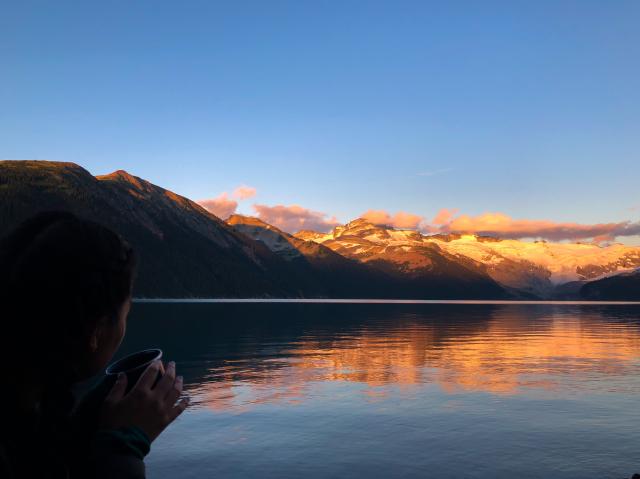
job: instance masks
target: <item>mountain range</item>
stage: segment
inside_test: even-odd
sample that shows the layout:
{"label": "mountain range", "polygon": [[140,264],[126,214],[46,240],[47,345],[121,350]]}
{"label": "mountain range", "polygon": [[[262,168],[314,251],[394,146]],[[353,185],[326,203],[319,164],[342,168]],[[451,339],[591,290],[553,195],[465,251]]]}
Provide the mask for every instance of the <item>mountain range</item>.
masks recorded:
{"label": "mountain range", "polygon": [[[382,261],[395,264],[407,270],[421,268],[429,261],[427,252],[434,249],[452,261],[476,266],[512,294],[549,299],[564,299],[577,296],[582,287],[589,283],[607,279],[610,275],[632,272],[640,267],[640,247],[626,246],[619,243],[605,246],[589,243],[549,243],[545,241],[530,242],[472,235],[423,235],[413,230],[401,230],[382,225],[374,225],[362,219],[358,219],[327,233],[319,233],[311,231],[299,231],[296,237],[322,244],[345,256],[365,263]],[[591,284],[590,290],[597,287]]]}
{"label": "mountain range", "polygon": [[0,161],[0,235],[4,235],[19,222],[38,211],[62,208],[109,226],[131,242],[141,258],[134,294],[138,297],[190,298],[201,297],[368,298],[433,299],[640,299],[640,248],[617,244],[602,246],[594,244],[531,242],[470,235],[425,235],[413,230],[402,230],[357,219],[328,232],[301,231],[292,235],[253,217],[234,215],[224,221],[212,214],[195,202],[121,170],[103,176],[94,176],[77,164],[40,161]]}

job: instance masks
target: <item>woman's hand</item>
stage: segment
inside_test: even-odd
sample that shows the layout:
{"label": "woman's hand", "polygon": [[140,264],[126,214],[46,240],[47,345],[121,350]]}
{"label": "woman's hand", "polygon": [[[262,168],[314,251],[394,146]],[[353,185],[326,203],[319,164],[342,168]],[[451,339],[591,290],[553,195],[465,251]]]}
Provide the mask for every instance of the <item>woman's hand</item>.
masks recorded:
{"label": "woman's hand", "polygon": [[158,360],[151,364],[142,374],[133,388],[126,395],[127,379],[126,375],[121,373],[111,390],[105,399],[102,414],[101,427],[107,429],[135,426],[145,432],[151,441],[155,440],[161,432],[183,412],[189,401],[187,397],[178,401],[183,387],[183,380],[181,376],[175,377],[175,363],[169,362],[164,374],[154,387],[154,383],[162,367],[162,363]]}

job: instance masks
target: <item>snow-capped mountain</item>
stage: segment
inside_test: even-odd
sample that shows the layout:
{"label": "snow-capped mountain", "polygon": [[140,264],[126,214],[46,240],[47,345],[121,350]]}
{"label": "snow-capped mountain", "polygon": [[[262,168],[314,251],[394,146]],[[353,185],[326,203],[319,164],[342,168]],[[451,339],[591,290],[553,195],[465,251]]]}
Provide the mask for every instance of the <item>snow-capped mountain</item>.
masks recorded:
{"label": "snow-capped mountain", "polygon": [[76,164],[38,161],[0,161],[0,236],[31,215],[45,209],[67,210],[103,223],[121,234],[134,245],[141,258],[135,294],[141,297],[249,297],[431,299],[502,299],[535,298],[640,299],[640,273],[626,274],[640,267],[640,247],[516,241],[466,235],[424,235],[412,230],[400,230],[358,219],[327,233],[304,231],[292,235],[255,218],[236,215],[224,222],[194,202],[122,170],[96,177]]}
{"label": "snow-capped mountain", "polygon": [[232,226],[238,231],[254,239],[262,242],[272,251],[289,261],[304,257],[300,249],[306,240],[299,239],[282,231],[277,228],[266,223],[257,218],[242,215],[234,214],[227,219],[227,223]]}
{"label": "snow-capped mountain", "polygon": [[[343,227],[339,227],[333,232],[338,236],[344,233],[339,240],[323,241],[325,235],[305,231],[293,236],[255,218],[238,215],[233,215],[226,221],[238,231],[264,244],[272,251],[291,262],[309,262],[311,267],[309,274],[316,274],[320,270],[324,272],[323,282],[333,285],[343,284],[340,289],[344,291],[356,291],[365,297],[410,298],[438,299],[445,298],[473,298],[500,299],[509,297],[509,293],[487,274],[484,266],[475,262],[452,257],[445,251],[430,243],[419,244],[420,236],[417,232],[405,232],[377,227],[362,220],[357,220]],[[397,240],[398,246],[388,239],[392,237]],[[374,237],[379,238],[378,242],[365,239]],[[412,246],[407,246],[408,241],[413,241]]]}
{"label": "snow-capped mountain", "polygon": [[640,248],[618,244],[602,246],[596,244],[533,242],[500,239],[473,235],[425,235],[413,230],[399,230],[387,226],[375,225],[363,219],[357,219],[326,234],[309,231],[300,231],[295,237],[322,244],[345,256],[367,262],[386,258],[390,261],[403,264],[407,270],[423,267],[429,260],[424,254],[425,248],[434,248],[449,258],[484,269],[489,276],[507,289],[514,290],[544,298],[553,297],[561,285],[573,282],[586,282],[640,267]]}

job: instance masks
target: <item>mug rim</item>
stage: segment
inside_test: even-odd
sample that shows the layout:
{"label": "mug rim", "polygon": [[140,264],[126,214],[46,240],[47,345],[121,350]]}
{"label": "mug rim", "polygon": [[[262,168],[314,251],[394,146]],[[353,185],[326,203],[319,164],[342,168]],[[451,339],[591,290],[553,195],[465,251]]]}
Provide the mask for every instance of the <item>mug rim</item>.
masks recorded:
{"label": "mug rim", "polygon": [[[145,368],[154,361],[161,359],[163,352],[160,348],[150,348],[148,349],[140,350],[123,357],[112,363],[105,369],[105,374],[111,376],[119,374],[119,372],[125,372],[134,371],[141,368]],[[145,353],[149,353],[154,351],[155,356],[148,361],[140,365],[125,371],[114,372],[113,370],[120,364],[128,360],[132,357]]]}

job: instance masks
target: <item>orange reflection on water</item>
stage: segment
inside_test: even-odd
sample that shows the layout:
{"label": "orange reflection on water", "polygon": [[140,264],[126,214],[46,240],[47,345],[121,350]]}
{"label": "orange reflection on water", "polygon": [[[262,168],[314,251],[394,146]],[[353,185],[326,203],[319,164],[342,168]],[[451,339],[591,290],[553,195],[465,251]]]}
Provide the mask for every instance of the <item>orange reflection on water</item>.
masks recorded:
{"label": "orange reflection on water", "polygon": [[256,404],[294,404],[321,393],[311,387],[319,383],[334,382],[358,383],[367,386],[360,391],[369,400],[383,400],[390,388],[410,388],[429,383],[436,384],[444,391],[450,393],[474,391],[513,395],[526,388],[547,391],[562,388],[602,387],[602,381],[609,381],[607,388],[618,387],[628,379],[638,372],[640,337],[637,327],[633,324],[604,322],[597,318],[568,318],[564,316],[546,318],[537,322],[526,322],[503,311],[481,323],[470,325],[413,321],[361,330],[354,334],[340,336],[330,339],[309,335],[292,342],[275,357],[264,358],[256,357],[229,363],[209,372],[210,376],[190,389],[198,402],[217,410],[240,412]]}

